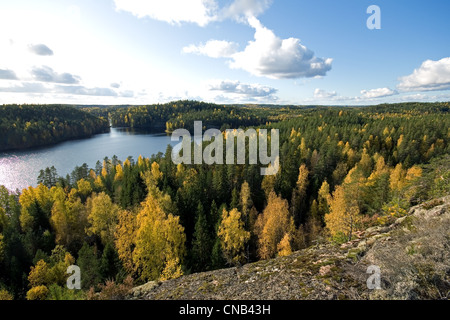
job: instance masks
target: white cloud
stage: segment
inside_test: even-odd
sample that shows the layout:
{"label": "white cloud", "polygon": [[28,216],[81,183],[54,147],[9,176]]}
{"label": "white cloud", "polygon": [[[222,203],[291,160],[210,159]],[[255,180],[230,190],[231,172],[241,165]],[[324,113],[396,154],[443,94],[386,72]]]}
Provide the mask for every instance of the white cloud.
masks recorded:
{"label": "white cloud", "polygon": [[249,24],[255,29],[255,41],[250,41],[244,51],[234,54],[232,58],[233,60],[230,64],[231,68],[247,70],[250,73],[257,76],[263,76],[275,79],[289,79],[309,77],[325,76],[327,71],[331,70],[332,59],[323,59],[315,57],[313,52],[301,44],[299,39],[293,38],[285,39],[281,39],[275,35],[272,31],[263,26],[254,16],[248,19]]}
{"label": "white cloud", "polygon": [[119,96],[122,97],[129,98],[133,98],[135,96],[134,91],[130,90],[126,90],[121,92],[120,92]]}
{"label": "white cloud", "polygon": [[44,44],[35,44],[37,45],[32,44],[28,46],[29,50],[30,51],[35,54],[37,55],[44,56],[51,56],[54,54],[52,50],[47,46]]}
{"label": "white cloud", "polygon": [[324,90],[316,88],[314,92],[314,98],[319,99],[330,99],[336,97],[337,95],[336,91],[328,92]]}
{"label": "white cloud", "polygon": [[271,4],[273,0],[236,0],[228,6],[223,8],[221,12],[221,18],[230,18],[238,20],[243,17],[257,16],[264,12]]}
{"label": "white cloud", "polygon": [[0,92],[15,93],[43,93],[48,92],[48,88],[42,84],[41,83],[23,82],[18,85],[15,85],[7,87],[0,87]]}
{"label": "white cloud", "polygon": [[397,89],[404,91],[422,91],[445,90],[450,89],[450,57],[439,60],[440,61],[427,60],[417,69],[410,75],[399,78],[400,82]]}
{"label": "white cloud", "polygon": [[38,81],[47,82],[59,83],[68,84],[76,84],[80,82],[80,77],[69,73],[57,73],[51,68],[47,66],[43,66],[41,67],[32,67],[31,73],[34,79]]}
{"label": "white cloud", "polygon": [[238,44],[231,42],[220,40],[211,40],[204,44],[200,44],[199,46],[193,45],[188,46],[183,48],[183,53],[192,53],[196,54],[203,55],[213,58],[220,58],[224,57],[228,58],[233,56],[237,52]]}
{"label": "white cloud", "polygon": [[220,8],[218,0],[114,0],[117,11],[127,11],[140,18],[147,17],[172,24],[180,24],[184,22],[197,24],[202,27],[214,21],[229,19],[241,20],[243,18],[250,16],[257,16],[265,11],[271,4],[273,0],[235,0],[228,5]]}
{"label": "white cloud", "polygon": [[244,95],[250,97],[256,98],[263,97],[267,97],[271,96],[277,92],[277,89],[270,87],[258,84],[246,84],[239,81],[225,80],[220,80],[214,82],[209,85],[209,90],[214,91],[219,91],[230,94]]}
{"label": "white cloud", "polygon": [[398,94],[398,92],[389,88],[385,87],[387,88],[382,88],[367,90],[362,90],[361,93],[362,97],[368,99],[372,99],[386,97],[396,95]]}
{"label": "white cloud", "polygon": [[216,15],[217,5],[215,0],[134,0],[114,0],[117,10],[127,11],[140,18],[146,17],[147,16],[153,19],[163,21],[172,24],[179,24],[183,22],[194,23],[198,24],[200,26],[205,26],[210,22],[217,19]]}
{"label": "white cloud", "polygon": [[110,96],[114,97],[118,94],[113,90],[109,88],[101,88],[97,87],[93,88],[87,88],[83,86],[70,86],[56,85],[52,90],[53,92],[58,93],[71,94],[76,95],[99,96]]}
{"label": "white cloud", "polygon": [[262,76],[274,79],[284,79],[307,78],[323,76],[331,69],[332,59],[324,59],[316,57],[313,52],[301,44],[299,39],[293,38],[285,39],[281,39],[275,35],[273,31],[263,26],[257,18],[252,16],[248,18],[248,22],[255,30],[254,41],[250,41],[244,51],[236,52],[237,45],[231,42],[215,40],[211,40],[206,43],[198,46],[190,45],[182,50],[187,53],[192,53],[201,54],[216,58],[221,57],[230,57],[229,66],[234,69],[242,69],[256,76]]}
{"label": "white cloud", "polygon": [[[103,88],[99,87],[89,88],[84,86],[62,85],[53,85],[35,82],[22,82],[18,85],[15,85],[7,87],[0,87],[0,92],[15,93],[39,93],[62,94],[74,95],[87,96],[104,96],[115,97],[119,95],[113,90],[109,88]],[[121,96],[132,96],[132,93],[128,92],[125,92],[125,95],[121,92]]]}
{"label": "white cloud", "polygon": [[13,70],[5,69],[0,69],[0,79],[9,80],[18,80],[17,76]]}

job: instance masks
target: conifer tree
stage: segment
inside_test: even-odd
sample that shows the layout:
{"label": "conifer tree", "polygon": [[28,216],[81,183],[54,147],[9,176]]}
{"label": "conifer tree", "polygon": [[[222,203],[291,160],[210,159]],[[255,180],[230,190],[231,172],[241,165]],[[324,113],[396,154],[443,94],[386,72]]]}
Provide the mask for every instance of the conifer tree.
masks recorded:
{"label": "conifer tree", "polygon": [[195,229],[193,237],[193,242],[192,253],[193,259],[194,269],[199,271],[202,270],[207,270],[210,264],[211,260],[212,243],[209,230],[205,212],[204,213],[203,205],[199,202],[196,214],[197,220],[195,225]]}

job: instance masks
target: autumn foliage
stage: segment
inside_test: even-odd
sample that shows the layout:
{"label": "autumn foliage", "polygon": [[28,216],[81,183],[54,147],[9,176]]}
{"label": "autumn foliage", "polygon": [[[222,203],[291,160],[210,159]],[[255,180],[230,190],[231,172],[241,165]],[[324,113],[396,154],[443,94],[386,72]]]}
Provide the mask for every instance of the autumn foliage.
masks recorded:
{"label": "autumn foliage", "polygon": [[134,127],[156,124],[162,119],[169,119],[165,128],[172,131],[178,123],[190,130],[192,116],[186,113],[190,106],[211,123],[219,125],[221,119],[228,119],[230,124],[249,124],[280,130],[280,171],[274,176],[261,176],[258,165],[175,165],[171,160],[172,148],[151,157],[119,159],[115,156],[99,160],[93,169],[83,164],[66,177],[59,177],[54,169],[43,170],[37,186],[13,193],[0,186],[0,298],[40,299],[85,298],[65,290],[66,270],[69,264],[79,265],[82,273],[82,293],[93,298],[123,297],[130,285],[140,285],[150,280],[165,281],[186,274],[240,265],[258,260],[290,255],[296,250],[325,241],[346,242],[357,236],[357,232],[367,226],[388,223],[391,219],[403,216],[410,206],[431,198],[449,194],[450,117],[448,103],[384,105],[360,108],[306,108],[291,106],[268,107],[250,106],[228,107],[184,101],[163,106],[93,108],[89,113],[110,114],[114,123]]}

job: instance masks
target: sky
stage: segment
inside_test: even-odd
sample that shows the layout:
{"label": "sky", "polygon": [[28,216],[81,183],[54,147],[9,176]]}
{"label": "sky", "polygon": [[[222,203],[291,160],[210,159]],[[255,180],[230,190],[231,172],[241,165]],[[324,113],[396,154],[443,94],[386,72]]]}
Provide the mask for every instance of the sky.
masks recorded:
{"label": "sky", "polygon": [[295,0],[39,0],[5,0],[0,2],[0,104],[15,103],[114,104],[151,104],[186,99],[228,104],[236,103],[313,105],[362,105],[411,101],[450,101],[450,2],[439,0],[422,1],[410,0]]}

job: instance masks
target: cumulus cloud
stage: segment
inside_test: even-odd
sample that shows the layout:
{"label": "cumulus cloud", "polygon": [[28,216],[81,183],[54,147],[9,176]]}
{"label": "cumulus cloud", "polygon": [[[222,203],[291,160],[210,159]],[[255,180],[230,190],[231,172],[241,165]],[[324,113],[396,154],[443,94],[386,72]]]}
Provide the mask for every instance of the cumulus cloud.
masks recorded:
{"label": "cumulus cloud", "polygon": [[324,59],[316,57],[313,52],[301,44],[299,39],[294,38],[282,39],[276,36],[273,31],[263,26],[257,18],[252,16],[248,18],[248,22],[255,30],[254,41],[250,41],[244,50],[239,52],[234,52],[237,47],[235,44],[226,41],[210,40],[204,45],[197,46],[193,45],[184,48],[183,52],[202,54],[212,57],[230,57],[229,63],[230,67],[234,69],[242,69],[256,76],[262,76],[274,79],[284,79],[307,78],[323,76],[331,69],[332,59]]}
{"label": "cumulus cloud", "polygon": [[150,1],[146,0],[114,0],[116,9],[132,13],[139,18],[148,17],[173,24],[179,24],[183,22],[194,23],[198,24],[200,26],[205,26],[210,22],[217,19],[216,13],[217,11],[217,4],[215,0],[154,0]]}
{"label": "cumulus cloud", "polygon": [[54,54],[52,50],[44,44],[39,44],[33,45],[35,44],[30,44],[28,47],[29,51],[37,55],[44,56],[51,56]]}
{"label": "cumulus cloud", "polygon": [[277,92],[277,89],[271,87],[265,86],[258,84],[246,84],[239,81],[224,80],[222,81],[217,81],[209,85],[209,90],[214,91],[220,91],[225,93],[243,95],[250,97],[267,97],[271,96]]}
{"label": "cumulus cloud", "polygon": [[51,68],[47,66],[40,67],[34,67],[31,71],[33,78],[38,81],[47,82],[67,84],[76,84],[80,82],[80,77],[69,73],[57,73]]}
{"label": "cumulus cloud", "polygon": [[221,17],[226,18],[239,19],[243,17],[247,17],[252,16],[256,17],[262,13],[271,5],[272,1],[270,0],[236,0],[229,5],[230,6],[224,7],[221,11]]}
{"label": "cumulus cloud", "polygon": [[238,44],[222,40],[210,40],[205,44],[201,44],[197,46],[195,45],[191,45],[183,48],[183,53],[191,53],[200,55],[204,55],[213,58],[221,58],[223,57],[228,58],[233,56],[237,52]]}
{"label": "cumulus cloud", "polygon": [[229,64],[232,68],[245,70],[254,75],[277,79],[286,79],[305,78],[323,76],[331,69],[332,59],[324,59],[316,57],[313,52],[301,44],[299,39],[294,38],[282,39],[276,36],[273,31],[263,26],[257,18],[251,16],[248,20],[249,24],[255,29],[254,41],[250,41],[244,51],[233,54],[233,61]]}
{"label": "cumulus cloud", "polygon": [[112,83],[109,85],[113,88],[117,88],[116,89],[120,88],[121,85],[118,83]]}
{"label": "cumulus cloud", "polygon": [[387,88],[382,88],[367,90],[362,90],[361,93],[362,97],[368,99],[372,99],[386,97],[396,95],[398,94],[398,92],[389,88],[385,87]]}
{"label": "cumulus cloud", "polygon": [[450,89],[450,56],[437,61],[429,60],[424,61],[421,66],[410,75],[399,78],[400,82],[397,88],[403,91],[424,91],[445,90]]}
{"label": "cumulus cloud", "polygon": [[257,16],[265,11],[271,4],[273,0],[234,0],[228,5],[220,7],[218,0],[119,0],[114,0],[117,11],[127,11],[140,18],[147,17],[172,24],[180,24],[184,22],[197,24],[202,27],[212,22],[227,19],[231,19],[240,20],[247,16]]}
{"label": "cumulus cloud", "polygon": [[337,96],[337,92],[335,91],[328,92],[324,90],[317,88],[314,92],[314,98],[319,99],[329,99],[334,98]]}
{"label": "cumulus cloud", "polygon": [[263,26],[256,17],[265,11],[271,4],[273,0],[231,0],[229,5],[219,5],[219,0],[154,0],[150,1],[142,0],[114,0],[117,10],[130,12],[139,18],[146,17],[174,24],[180,24],[184,22],[195,23],[201,26],[205,26],[211,22],[227,19],[234,19],[241,22],[245,22],[255,29],[254,41],[250,41],[243,51],[238,52],[238,44],[222,40],[211,40],[203,44],[184,47],[182,52],[203,55],[214,58],[230,58],[229,64],[231,68],[245,70],[253,75],[266,77],[274,79],[285,79],[306,78],[324,76],[331,70],[332,60],[316,57],[313,51],[302,45],[299,39],[295,38],[282,39],[276,36],[273,31]]}
{"label": "cumulus cloud", "polygon": [[7,69],[0,69],[0,79],[9,80],[18,80],[18,79],[14,71]]}

